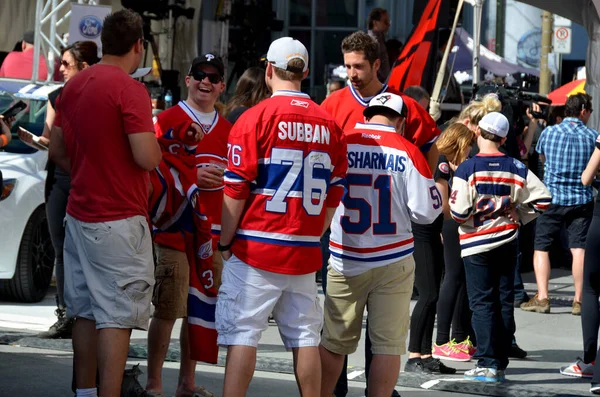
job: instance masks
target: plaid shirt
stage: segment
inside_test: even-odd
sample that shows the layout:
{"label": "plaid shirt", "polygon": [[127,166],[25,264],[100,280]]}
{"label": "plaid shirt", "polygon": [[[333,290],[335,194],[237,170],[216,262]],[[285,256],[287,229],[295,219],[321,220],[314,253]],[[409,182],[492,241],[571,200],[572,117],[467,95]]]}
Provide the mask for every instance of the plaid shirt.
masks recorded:
{"label": "plaid shirt", "polygon": [[552,195],[552,204],[564,206],[583,205],[593,200],[592,186],[584,186],[581,181],[581,176],[595,148],[595,141],[599,133],[593,129],[587,128],[581,120],[569,117],[564,119],[562,123],[545,129],[542,133],[537,143],[536,150],[539,154],[544,155],[546,159],[545,164],[544,182]]}

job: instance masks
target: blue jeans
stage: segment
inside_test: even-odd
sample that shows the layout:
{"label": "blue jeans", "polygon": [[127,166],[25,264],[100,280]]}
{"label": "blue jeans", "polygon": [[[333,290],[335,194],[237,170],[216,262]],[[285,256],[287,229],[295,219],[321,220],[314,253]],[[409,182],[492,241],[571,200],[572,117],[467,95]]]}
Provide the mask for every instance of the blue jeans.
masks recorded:
{"label": "blue jeans", "polygon": [[518,251],[518,242],[514,240],[488,252],[463,257],[467,282],[467,290],[470,307],[473,313],[472,324],[477,340],[477,350],[474,356],[478,361],[477,366],[482,367],[503,370],[509,365],[508,354],[510,350],[515,329],[514,312],[514,280]]}

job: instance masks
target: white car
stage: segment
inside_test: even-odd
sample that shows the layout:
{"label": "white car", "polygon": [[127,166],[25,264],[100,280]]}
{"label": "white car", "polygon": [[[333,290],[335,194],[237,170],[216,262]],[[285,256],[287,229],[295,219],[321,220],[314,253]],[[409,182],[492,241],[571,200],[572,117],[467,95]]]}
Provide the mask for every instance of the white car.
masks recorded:
{"label": "white car", "polygon": [[[12,128],[13,136],[11,143],[0,151],[0,297],[21,302],[37,302],[42,300],[46,294],[52,278],[54,263],[54,251],[52,246],[46,217],[44,193],[47,161],[47,151],[38,151],[23,144],[16,135],[17,128],[21,126],[37,135],[41,135],[44,126],[46,101],[41,96],[34,99],[30,96],[19,96],[6,91],[0,91],[0,114],[19,98],[29,104],[28,108],[18,116]],[[7,88],[0,81],[0,90]]]}

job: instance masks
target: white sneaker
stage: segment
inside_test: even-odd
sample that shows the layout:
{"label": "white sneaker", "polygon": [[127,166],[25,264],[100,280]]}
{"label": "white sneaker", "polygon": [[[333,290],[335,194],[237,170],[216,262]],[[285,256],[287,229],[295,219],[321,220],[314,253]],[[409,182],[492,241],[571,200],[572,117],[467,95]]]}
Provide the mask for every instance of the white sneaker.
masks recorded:
{"label": "white sneaker", "polygon": [[588,364],[584,363],[582,359],[578,358],[576,362],[567,366],[561,367],[560,372],[563,375],[572,377],[587,378],[592,378],[594,374],[594,362]]}
{"label": "white sneaker", "polygon": [[474,367],[476,368],[466,371],[464,374],[465,379],[470,380],[488,382],[499,382],[497,370],[492,368]]}

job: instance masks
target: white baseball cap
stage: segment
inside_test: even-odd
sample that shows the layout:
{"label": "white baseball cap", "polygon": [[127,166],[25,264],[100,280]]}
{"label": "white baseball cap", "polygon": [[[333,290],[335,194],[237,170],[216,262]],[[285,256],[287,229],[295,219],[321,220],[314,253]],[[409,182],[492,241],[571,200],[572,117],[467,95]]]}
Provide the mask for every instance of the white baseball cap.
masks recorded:
{"label": "white baseball cap", "polygon": [[[305,72],[308,68],[308,53],[306,47],[301,42],[290,37],[283,37],[272,42],[267,53],[266,60],[277,68],[293,72]],[[289,67],[288,62],[293,59],[302,59],[304,62],[304,68],[301,70]]]}
{"label": "white baseball cap", "polygon": [[481,129],[486,131],[490,133],[503,138],[507,136],[510,127],[508,119],[502,114],[497,112],[491,112],[484,116],[478,125]]}
{"label": "white baseball cap", "polygon": [[401,96],[394,94],[385,92],[377,95],[370,100],[369,105],[363,112],[363,115],[368,118],[370,118],[377,114],[378,114],[378,110],[385,109],[390,109],[399,115],[399,116],[406,117],[406,108],[403,100]]}

